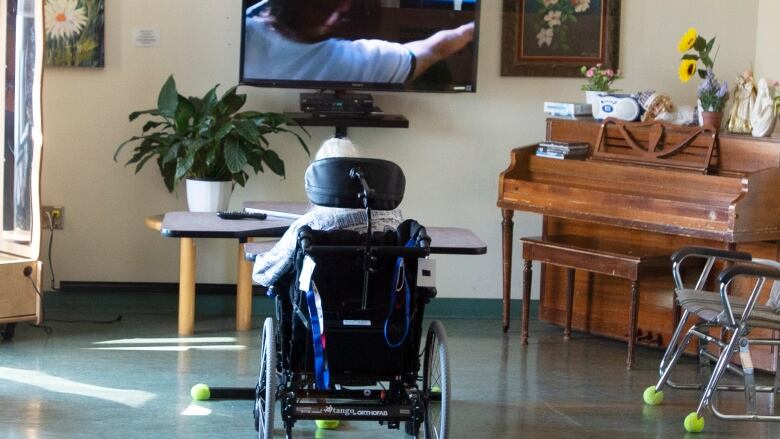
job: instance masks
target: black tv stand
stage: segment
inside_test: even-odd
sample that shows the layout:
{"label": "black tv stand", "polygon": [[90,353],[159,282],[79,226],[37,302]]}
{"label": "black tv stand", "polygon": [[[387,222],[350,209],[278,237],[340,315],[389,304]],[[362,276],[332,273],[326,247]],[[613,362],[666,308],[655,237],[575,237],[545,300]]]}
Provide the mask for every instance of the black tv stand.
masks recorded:
{"label": "black tv stand", "polygon": [[348,127],[368,127],[391,128],[408,128],[409,122],[405,116],[401,115],[388,115],[375,108],[377,110],[367,114],[351,113],[305,113],[297,112],[284,114],[302,126],[330,126],[335,127],[335,137],[340,138],[346,137]]}

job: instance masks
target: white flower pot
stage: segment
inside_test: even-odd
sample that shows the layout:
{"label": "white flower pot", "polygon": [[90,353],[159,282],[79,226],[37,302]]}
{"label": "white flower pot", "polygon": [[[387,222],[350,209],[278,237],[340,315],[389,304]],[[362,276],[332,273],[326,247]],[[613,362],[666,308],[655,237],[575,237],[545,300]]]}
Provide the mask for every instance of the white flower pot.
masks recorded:
{"label": "white flower pot", "polygon": [[598,104],[598,99],[600,94],[604,93],[605,92],[597,91],[585,91],[586,99],[586,103],[591,105],[594,106]]}
{"label": "white flower pot", "polygon": [[214,181],[191,179],[186,179],[186,191],[188,208],[190,212],[214,212],[227,210],[233,187],[232,181]]}

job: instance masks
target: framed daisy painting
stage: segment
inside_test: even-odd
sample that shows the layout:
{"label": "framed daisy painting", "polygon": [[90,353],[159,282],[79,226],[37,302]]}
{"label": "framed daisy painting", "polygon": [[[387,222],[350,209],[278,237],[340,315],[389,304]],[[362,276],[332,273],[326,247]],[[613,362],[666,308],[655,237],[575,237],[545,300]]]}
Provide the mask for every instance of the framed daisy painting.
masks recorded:
{"label": "framed daisy painting", "polygon": [[503,0],[502,47],[501,76],[514,76],[579,77],[581,66],[601,64],[607,68],[618,69],[620,13],[620,0]]}
{"label": "framed daisy painting", "polygon": [[44,6],[45,18],[45,66],[50,67],[72,66],[77,67],[104,67],[104,0],[45,0]]}

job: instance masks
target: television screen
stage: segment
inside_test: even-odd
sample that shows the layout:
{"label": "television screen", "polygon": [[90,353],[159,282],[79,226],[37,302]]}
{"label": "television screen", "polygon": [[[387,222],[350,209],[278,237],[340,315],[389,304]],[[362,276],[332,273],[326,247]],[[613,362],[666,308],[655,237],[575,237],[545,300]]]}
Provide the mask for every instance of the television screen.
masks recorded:
{"label": "television screen", "polygon": [[246,85],[301,88],[428,91],[443,92],[476,92],[478,17],[480,0],[243,0],[240,83]]}

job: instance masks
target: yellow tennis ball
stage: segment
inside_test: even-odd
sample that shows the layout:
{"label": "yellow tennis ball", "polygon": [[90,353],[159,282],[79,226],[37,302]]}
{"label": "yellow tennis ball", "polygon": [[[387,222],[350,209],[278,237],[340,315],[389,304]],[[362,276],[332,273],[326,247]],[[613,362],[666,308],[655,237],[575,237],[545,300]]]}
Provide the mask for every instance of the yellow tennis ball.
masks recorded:
{"label": "yellow tennis ball", "polygon": [[441,393],[442,391],[440,387],[438,386],[432,386],[431,389],[431,393]]}
{"label": "yellow tennis ball", "polygon": [[200,383],[195,385],[191,389],[190,393],[192,398],[199,401],[208,400],[210,397],[210,390],[207,384]]}
{"label": "yellow tennis ball", "polygon": [[315,420],[315,423],[318,428],[323,429],[335,429],[339,427],[340,421],[338,420]]}
{"label": "yellow tennis ball", "polygon": [[703,431],[704,425],[704,417],[698,417],[697,412],[692,412],[685,418],[684,423],[684,427],[687,432],[692,433],[699,433]]}
{"label": "yellow tennis ball", "polygon": [[646,388],[643,394],[643,399],[646,404],[653,406],[662,404],[663,398],[663,391],[656,391],[655,386],[651,386]]}

